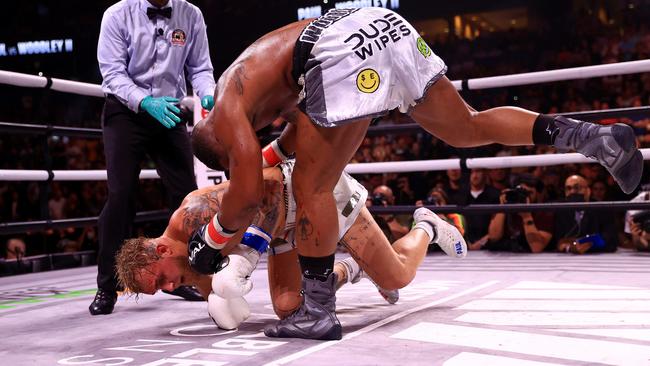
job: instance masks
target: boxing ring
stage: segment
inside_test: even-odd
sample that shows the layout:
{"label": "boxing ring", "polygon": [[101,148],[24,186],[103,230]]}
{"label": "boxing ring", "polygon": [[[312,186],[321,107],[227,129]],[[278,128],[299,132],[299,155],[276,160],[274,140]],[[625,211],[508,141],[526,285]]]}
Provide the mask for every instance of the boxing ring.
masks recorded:
{"label": "boxing ring", "polygon": [[[0,324],[3,336],[0,352],[4,365],[46,364],[79,365],[306,365],[366,365],[389,364],[416,365],[639,365],[650,364],[650,278],[649,254],[620,249],[617,253],[577,256],[560,253],[523,254],[471,251],[462,261],[436,253],[428,254],[412,284],[401,290],[398,304],[387,305],[369,281],[344,286],[337,294],[337,314],[344,327],[343,340],[330,342],[266,338],[261,331],[264,325],[275,320],[268,293],[266,256],[252,275],[255,288],[247,297],[253,315],[236,331],[218,330],[207,315],[207,304],[189,302],[161,293],[139,298],[121,296],[112,316],[91,316],[87,309],[96,290],[96,268],[92,266],[0,278]],[[454,159],[352,164],[346,170],[352,174],[426,171],[456,169],[521,167],[595,162],[578,154],[550,154],[509,157]],[[650,71],[650,60],[457,81],[453,83],[460,91]],[[650,203],[604,202],[514,205],[432,206],[436,212],[505,212],[572,209],[607,210],[649,209]],[[29,87],[44,87],[63,92],[102,97],[99,86],[69,81],[0,71],[0,83]],[[106,171],[66,171],[47,169],[43,170],[0,170],[0,181],[69,181],[106,180]],[[9,223],[0,223],[0,235],[92,224],[97,218],[86,218]],[[73,135],[98,138],[100,130],[0,123],[0,132]],[[648,107],[562,114],[589,120],[617,116],[650,116]],[[370,127],[369,134],[415,131],[416,125]],[[138,212],[138,221],[165,221],[168,212]],[[379,213],[412,213],[412,205],[372,209]],[[155,170],[144,170],[140,179],[158,179]],[[644,159],[650,159],[650,149],[642,149]]]}

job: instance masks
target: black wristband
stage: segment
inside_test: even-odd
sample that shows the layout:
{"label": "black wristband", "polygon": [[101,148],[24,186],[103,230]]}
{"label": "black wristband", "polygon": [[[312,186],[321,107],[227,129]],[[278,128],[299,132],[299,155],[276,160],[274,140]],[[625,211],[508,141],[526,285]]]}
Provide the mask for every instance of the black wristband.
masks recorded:
{"label": "black wristband", "polygon": [[276,140],[278,148],[283,155],[287,157],[288,157],[292,154],[288,154],[285,150],[280,143],[280,139],[279,138],[277,139]]}

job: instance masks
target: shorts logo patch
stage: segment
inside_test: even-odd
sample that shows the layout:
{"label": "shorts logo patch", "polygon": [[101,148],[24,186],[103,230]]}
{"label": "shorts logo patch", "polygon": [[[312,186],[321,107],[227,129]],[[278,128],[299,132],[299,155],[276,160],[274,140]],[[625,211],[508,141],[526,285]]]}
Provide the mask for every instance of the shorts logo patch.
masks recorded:
{"label": "shorts logo patch", "polygon": [[374,93],[378,88],[380,84],[380,76],[375,70],[370,68],[366,68],[359,72],[357,76],[357,86],[359,90],[364,93]]}
{"label": "shorts logo patch", "polygon": [[432,54],[431,50],[424,40],[420,37],[418,37],[417,40],[417,47],[420,53],[426,58],[427,58]]}
{"label": "shorts logo patch", "polygon": [[171,41],[172,45],[179,46],[184,46],[186,42],[186,35],[184,31],[180,29],[175,29],[172,33],[171,37]]}

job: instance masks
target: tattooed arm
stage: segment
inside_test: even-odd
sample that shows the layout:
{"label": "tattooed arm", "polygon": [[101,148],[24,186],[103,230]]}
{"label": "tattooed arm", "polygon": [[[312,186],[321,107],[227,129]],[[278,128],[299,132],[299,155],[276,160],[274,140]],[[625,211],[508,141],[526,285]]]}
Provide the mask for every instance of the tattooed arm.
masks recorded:
{"label": "tattooed arm", "polygon": [[[218,185],[201,189],[190,193],[172,216],[165,234],[178,240],[186,242],[195,230],[209,222],[212,217],[221,210],[222,197],[230,182],[225,182]],[[254,217],[253,224],[257,225],[272,235],[284,224],[284,207],[283,196],[284,188],[282,183],[276,180],[265,180],[264,185],[265,192],[260,208]],[[240,235],[236,235],[234,242],[239,243]]]}

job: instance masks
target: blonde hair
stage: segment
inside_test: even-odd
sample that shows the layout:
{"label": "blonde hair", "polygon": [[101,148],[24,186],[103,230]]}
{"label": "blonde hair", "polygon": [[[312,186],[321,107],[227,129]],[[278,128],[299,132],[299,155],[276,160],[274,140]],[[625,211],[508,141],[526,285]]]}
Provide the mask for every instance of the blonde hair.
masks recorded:
{"label": "blonde hair", "polygon": [[139,237],[126,240],[116,256],[116,270],[119,284],[124,287],[125,291],[134,294],[142,293],[142,288],[138,280],[140,276],[141,271],[151,264],[157,261],[161,258],[156,251],[157,244],[149,238],[145,237]]}

